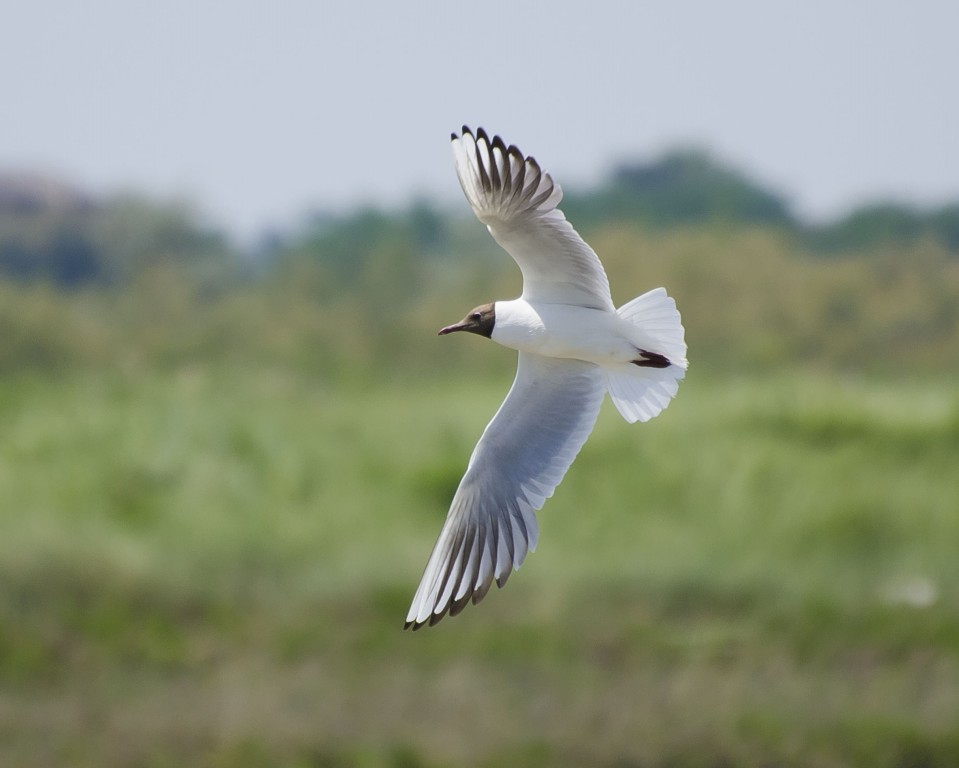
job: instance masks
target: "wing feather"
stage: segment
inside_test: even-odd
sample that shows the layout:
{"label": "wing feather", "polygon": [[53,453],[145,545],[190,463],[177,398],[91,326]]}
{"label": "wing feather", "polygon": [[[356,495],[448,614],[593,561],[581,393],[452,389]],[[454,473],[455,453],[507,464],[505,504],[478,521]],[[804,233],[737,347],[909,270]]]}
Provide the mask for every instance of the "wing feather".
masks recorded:
{"label": "wing feather", "polygon": [[477,603],[484,597],[494,580],[502,588],[513,570],[520,567],[528,552],[535,549],[538,533],[535,513],[556,488],[593,428],[605,391],[603,376],[596,366],[581,361],[550,358],[520,352],[516,377],[507,397],[484,432],[471,457],[466,472],[454,496],[448,516],[431,555],[406,619],[406,626],[416,628],[439,621],[447,612],[455,615],[469,602]]}
{"label": "wing feather", "polygon": [[457,176],[474,213],[488,228],[493,237],[516,261],[524,275],[523,297],[528,300],[570,304],[613,310],[607,277],[598,256],[582,239],[557,207],[563,197],[561,188],[533,157],[526,157],[513,145],[507,146],[498,135],[491,139],[481,127],[475,134],[464,125],[461,135],[452,134],[452,145]]}

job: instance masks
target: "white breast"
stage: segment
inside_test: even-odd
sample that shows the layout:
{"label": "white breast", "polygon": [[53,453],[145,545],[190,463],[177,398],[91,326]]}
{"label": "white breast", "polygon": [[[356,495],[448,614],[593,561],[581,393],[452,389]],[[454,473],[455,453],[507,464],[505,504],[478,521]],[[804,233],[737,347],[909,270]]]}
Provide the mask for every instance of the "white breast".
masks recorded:
{"label": "white breast", "polygon": [[495,323],[491,339],[504,346],[551,357],[576,359],[603,365],[627,362],[636,358],[636,347],[626,337],[627,325],[616,313],[605,310],[561,304],[531,303],[521,299],[501,301],[495,304]]}

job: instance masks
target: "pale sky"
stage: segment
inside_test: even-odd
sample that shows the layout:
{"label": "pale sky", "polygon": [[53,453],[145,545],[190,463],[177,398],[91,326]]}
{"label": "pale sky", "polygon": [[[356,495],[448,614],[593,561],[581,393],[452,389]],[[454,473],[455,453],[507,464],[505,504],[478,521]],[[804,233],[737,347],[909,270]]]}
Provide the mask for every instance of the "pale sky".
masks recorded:
{"label": "pale sky", "polygon": [[448,146],[449,133],[464,123],[483,126],[536,157],[567,187],[592,183],[622,159],[648,159],[675,145],[701,145],[787,195],[799,213],[824,218],[879,196],[932,204],[959,197],[959,3],[954,0],[772,2],[768,0],[683,1],[417,2],[362,1],[32,0],[7,4],[0,18],[0,170],[41,170],[104,193],[134,187],[158,196],[188,196],[215,222],[247,236],[268,224],[287,224],[308,210],[369,202],[390,207],[420,193],[445,204],[460,195]]}

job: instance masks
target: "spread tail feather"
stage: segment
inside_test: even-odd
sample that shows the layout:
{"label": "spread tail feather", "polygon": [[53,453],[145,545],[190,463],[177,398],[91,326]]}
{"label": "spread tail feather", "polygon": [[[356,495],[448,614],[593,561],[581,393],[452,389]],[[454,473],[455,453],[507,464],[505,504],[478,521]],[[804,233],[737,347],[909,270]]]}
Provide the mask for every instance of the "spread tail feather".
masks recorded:
{"label": "spread tail feather", "polygon": [[685,369],[687,365],[684,332],[680,314],[673,299],[661,287],[652,290],[632,300],[618,309],[617,313],[634,326],[637,336],[636,341],[640,348],[663,355],[674,365]]}
{"label": "spread tail feather", "polygon": [[618,310],[618,314],[634,327],[631,337],[639,352],[636,363],[602,368],[608,392],[615,406],[628,422],[647,421],[660,413],[677,393],[679,383],[684,377],[687,366],[684,330],[675,302],[663,288],[656,288],[629,302]]}
{"label": "spread tail feather", "polygon": [[614,404],[625,420],[631,423],[638,421],[645,422],[659,414],[677,393],[679,381],[685,376],[685,369],[672,365],[664,369],[640,368],[630,364],[615,367],[603,367],[603,373],[608,392]]}

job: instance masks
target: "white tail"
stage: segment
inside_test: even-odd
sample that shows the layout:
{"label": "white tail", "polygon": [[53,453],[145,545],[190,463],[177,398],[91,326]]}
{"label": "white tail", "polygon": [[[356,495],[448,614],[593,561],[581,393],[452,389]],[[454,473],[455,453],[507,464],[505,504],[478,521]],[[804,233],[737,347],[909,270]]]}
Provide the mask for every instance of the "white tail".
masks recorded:
{"label": "white tail", "polygon": [[638,349],[664,356],[671,363],[665,367],[646,367],[630,363],[603,369],[607,389],[616,408],[628,422],[647,421],[660,413],[677,393],[679,382],[683,379],[687,366],[684,330],[675,302],[663,288],[656,288],[629,302],[618,310],[618,314],[632,326],[631,339]]}

